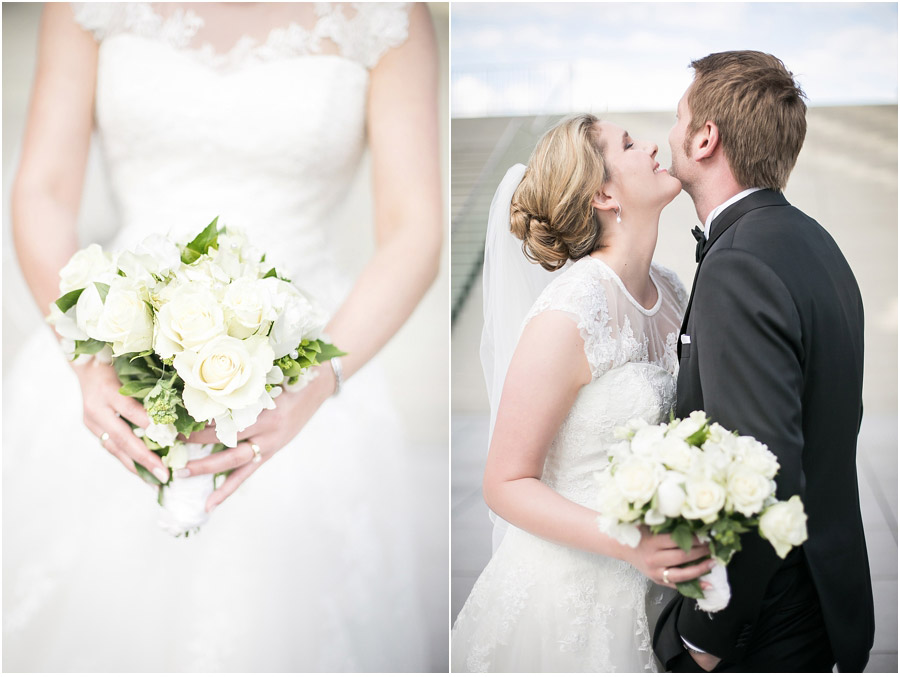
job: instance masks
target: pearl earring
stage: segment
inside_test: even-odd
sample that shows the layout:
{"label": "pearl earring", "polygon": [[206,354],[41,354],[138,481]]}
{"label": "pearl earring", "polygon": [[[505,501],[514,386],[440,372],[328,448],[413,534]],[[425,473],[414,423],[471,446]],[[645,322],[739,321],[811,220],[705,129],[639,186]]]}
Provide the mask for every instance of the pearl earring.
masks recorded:
{"label": "pearl earring", "polygon": [[621,219],[620,213],[620,209],[618,206],[615,210],[617,216],[616,221],[617,223],[621,224],[622,220]]}

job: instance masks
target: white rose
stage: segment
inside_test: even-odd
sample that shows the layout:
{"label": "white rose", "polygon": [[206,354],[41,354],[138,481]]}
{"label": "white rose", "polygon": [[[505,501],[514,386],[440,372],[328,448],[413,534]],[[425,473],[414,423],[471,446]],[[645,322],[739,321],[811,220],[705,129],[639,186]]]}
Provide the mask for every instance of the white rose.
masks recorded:
{"label": "white rose", "polygon": [[600,532],[612,537],[620,543],[629,547],[635,548],[640,543],[641,533],[637,526],[629,524],[622,524],[615,518],[605,515],[601,515],[597,517],[597,524]]}
{"label": "white rose", "polygon": [[659,459],[663,463],[670,469],[682,472],[687,472],[690,468],[694,460],[695,454],[691,445],[687,444],[684,440],[677,436],[669,434],[662,441],[659,446]]}
{"label": "white rose", "polygon": [[187,445],[179,442],[170,445],[169,451],[162,459],[163,463],[173,470],[183,469],[189,460],[189,453]]}
{"label": "white rose", "polygon": [[297,348],[302,339],[316,339],[321,336],[328,319],[323,310],[312,303],[292,285],[276,278],[266,278],[263,282],[270,290],[278,316],[273,325],[269,337],[276,359],[286,355]]}
{"label": "white rose", "polygon": [[262,284],[260,280],[241,278],[232,282],[226,289],[223,299],[223,306],[229,335],[239,338],[245,338],[254,334],[262,327],[276,318],[271,302],[267,286]]}
{"label": "white rose", "polygon": [[684,440],[699,431],[707,423],[707,417],[704,411],[694,411],[686,418],[670,427],[670,433]]}
{"label": "white rose", "polygon": [[698,453],[696,465],[692,469],[692,473],[702,474],[708,478],[717,480],[724,483],[727,477],[727,473],[733,461],[733,455],[721,444],[707,440],[702,447],[702,452]]}
{"label": "white rose", "polygon": [[102,340],[98,333],[98,328],[101,316],[104,311],[104,303],[95,284],[91,283],[85,287],[78,300],[75,307],[75,317],[77,328],[90,338]]}
{"label": "white rose", "polygon": [[155,339],[154,349],[161,357],[166,358],[186,349],[194,349],[225,333],[226,329],[223,309],[210,289],[202,284],[196,283],[182,285],[177,288],[171,300],[162,306],[157,316],[158,330]]}
{"label": "white rose", "polygon": [[772,493],[775,489],[775,483],[748,466],[739,464],[731,467],[728,474],[727,493],[729,506],[749,518],[762,510],[764,502]]}
{"label": "white rose", "polygon": [[807,540],[807,519],[801,499],[797,496],[793,496],[787,501],[778,502],[767,509],[760,518],[759,527],[760,534],[772,544],[780,558],[785,558],[792,546],[799,546]]}
{"label": "white rose", "polygon": [[599,498],[597,508],[598,512],[617,521],[630,522],[639,518],[642,510],[629,507],[629,503],[621,493],[609,473],[595,473],[599,486]]}
{"label": "white rose", "polygon": [[147,293],[146,288],[127,278],[117,277],[110,286],[96,326],[96,338],[111,343],[114,356],[126,353],[141,352],[152,348],[153,338],[153,319],[151,310],[147,303]]}
{"label": "white rose", "polygon": [[236,433],[252,424],[262,409],[275,407],[265,388],[267,375],[271,369],[274,357],[265,337],[253,337],[243,340],[224,335],[211,340],[198,351],[188,350],[175,355],[174,367],[185,383],[183,399],[189,414],[198,422],[216,419],[218,439],[229,446],[236,446]]}
{"label": "white rose", "polygon": [[735,449],[735,455],[740,457],[742,462],[757,472],[769,479],[773,479],[777,473],[780,467],[776,456],[769,450],[767,446],[748,436],[735,438],[736,451]]}
{"label": "white rose", "polygon": [[50,304],[50,312],[47,318],[47,322],[51,324],[62,337],[74,340],[85,340],[89,336],[79,328],[76,321],[76,309],[73,305],[66,313],[62,312],[55,302]]}
{"label": "white rose", "polygon": [[60,291],[62,295],[75,290],[85,288],[93,281],[116,274],[116,264],[112,256],[104,252],[98,244],[93,244],[75,253],[69,261],[60,271]]}
{"label": "white rose", "polygon": [[658,509],[660,513],[667,517],[680,517],[686,498],[686,493],[684,487],[685,477],[679,473],[671,472],[667,472],[663,478],[657,490],[657,499]]}
{"label": "white rose", "polygon": [[636,431],[631,441],[631,448],[634,454],[641,456],[655,456],[658,452],[658,448],[664,439],[665,431],[665,426],[647,426]]}
{"label": "white rose", "polygon": [[616,486],[623,497],[637,508],[644,506],[652,497],[661,479],[663,468],[659,464],[640,457],[632,457],[617,467],[613,478]]}
{"label": "white rose", "polygon": [[181,253],[179,248],[168,238],[159,234],[152,234],[146,238],[137,246],[135,253],[141,260],[149,272],[159,277],[164,277],[181,267]]}
{"label": "white rose", "polygon": [[175,443],[178,433],[174,425],[170,423],[166,424],[152,422],[145,430],[145,436],[158,444],[162,447],[170,447]]}
{"label": "white rose", "polygon": [[211,289],[224,288],[231,280],[231,276],[218,265],[214,261],[209,255],[203,255],[192,264],[180,266],[175,272],[175,277],[179,280],[185,283],[194,282],[199,282]]}
{"label": "white rose", "polygon": [[717,520],[719,511],[724,507],[726,496],[725,488],[715,481],[702,477],[689,477],[686,483],[686,498],[681,514],[688,519],[699,519],[709,524]]}

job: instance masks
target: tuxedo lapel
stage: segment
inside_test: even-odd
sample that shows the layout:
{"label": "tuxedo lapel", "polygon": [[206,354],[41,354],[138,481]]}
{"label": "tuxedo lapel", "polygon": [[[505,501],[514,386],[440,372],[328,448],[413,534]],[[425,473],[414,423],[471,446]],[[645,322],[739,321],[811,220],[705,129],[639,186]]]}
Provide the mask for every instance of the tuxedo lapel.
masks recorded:
{"label": "tuxedo lapel", "polygon": [[[714,219],[710,228],[710,235],[700,254],[700,258],[697,265],[690,295],[682,323],[680,334],[684,335],[687,330],[688,322],[700,269],[707,253],[714,243],[737,221],[752,210],[764,207],[775,206],[788,206],[789,204],[782,194],[768,189],[764,189],[755,192],[731,205]],[[682,349],[682,341],[680,336],[677,346],[678,357],[680,360]]]}

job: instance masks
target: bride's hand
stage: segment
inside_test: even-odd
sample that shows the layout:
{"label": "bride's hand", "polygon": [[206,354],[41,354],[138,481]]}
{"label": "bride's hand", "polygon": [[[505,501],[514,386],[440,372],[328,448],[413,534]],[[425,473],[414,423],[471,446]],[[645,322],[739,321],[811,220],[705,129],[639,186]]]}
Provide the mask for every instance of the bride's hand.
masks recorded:
{"label": "bride's hand", "polygon": [[[332,394],[334,386],[333,373],[328,364],[318,367],[319,375],[300,391],[286,391],[276,398],[276,408],[262,411],[254,424],[238,434],[239,442],[237,446],[188,463],[184,469],[175,472],[175,478],[231,471],[222,485],[208,497],[205,511],[210,512],[228,497],[263,464],[295,437],[325,400]],[[215,427],[209,426],[202,431],[193,434],[186,440],[191,443],[216,443]],[[260,456],[257,462],[251,443],[259,448]]]}
{"label": "bride's hand", "polygon": [[114,456],[131,472],[137,474],[135,463],[139,463],[150,471],[163,483],[168,480],[168,471],[159,456],[150,451],[147,447],[133,432],[130,426],[122,418],[126,419],[139,427],[146,428],[151,422],[143,407],[134,399],[118,393],[121,384],[112,366],[95,360],[83,364],[72,365],[80,384],[83,396],[85,426],[100,439],[105,433],[109,436],[105,441],[101,440],[101,445]]}
{"label": "bride's hand", "polygon": [[[675,589],[677,584],[695,579],[709,572],[714,563],[710,556],[708,545],[700,544],[696,537],[690,551],[685,553],[668,534],[653,535],[647,527],[643,526],[641,540],[636,548],[626,548],[629,552],[627,560],[645,576],[660,585]],[[703,558],[707,558],[702,562],[681,568],[679,566]],[[701,587],[708,588],[709,584],[701,581]],[[667,583],[663,575],[668,570]]]}

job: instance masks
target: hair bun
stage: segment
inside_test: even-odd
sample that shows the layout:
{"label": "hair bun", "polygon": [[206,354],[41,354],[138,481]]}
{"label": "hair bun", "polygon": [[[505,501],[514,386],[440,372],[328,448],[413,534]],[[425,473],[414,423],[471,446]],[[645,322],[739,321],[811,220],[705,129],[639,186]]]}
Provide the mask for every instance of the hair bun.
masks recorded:
{"label": "hair bun", "polygon": [[605,183],[607,178],[600,145],[595,126],[599,118],[585,114],[566,119],[549,130],[537,144],[524,175],[513,196],[510,208],[510,226],[512,234],[523,241],[523,252],[526,257],[549,271],[559,270],[569,259],[576,260],[591,253],[600,243],[599,221],[595,220],[591,200],[596,190]]}

